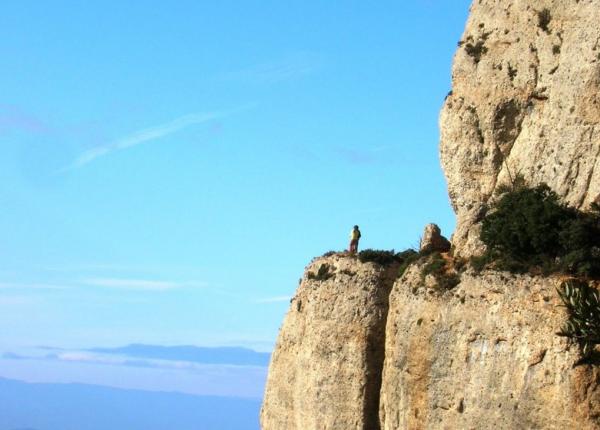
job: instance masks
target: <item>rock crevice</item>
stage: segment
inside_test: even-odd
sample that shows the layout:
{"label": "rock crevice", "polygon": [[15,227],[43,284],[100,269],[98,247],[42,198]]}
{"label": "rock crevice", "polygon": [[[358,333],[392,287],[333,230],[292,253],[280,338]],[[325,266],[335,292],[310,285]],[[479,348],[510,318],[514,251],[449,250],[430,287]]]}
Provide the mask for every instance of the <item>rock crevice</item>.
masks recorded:
{"label": "rock crevice", "polygon": [[[341,255],[317,258],[308,266],[282,326],[271,362],[261,415],[262,429],[350,429],[379,430],[379,409],[385,341],[385,325],[388,313],[389,295],[398,272],[398,263],[385,267],[372,263],[360,263],[356,257]],[[329,267],[330,276],[317,279],[315,275],[325,265]]]}

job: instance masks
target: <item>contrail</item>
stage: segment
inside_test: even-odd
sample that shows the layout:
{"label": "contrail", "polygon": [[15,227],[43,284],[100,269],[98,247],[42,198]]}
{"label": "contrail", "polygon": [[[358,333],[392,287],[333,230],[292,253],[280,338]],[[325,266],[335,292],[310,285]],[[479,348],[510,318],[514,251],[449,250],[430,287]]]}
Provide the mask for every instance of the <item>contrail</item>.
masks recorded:
{"label": "contrail", "polygon": [[69,166],[61,170],[69,170],[82,167],[100,157],[105,156],[113,152],[121,150],[155,140],[176,132],[191,125],[203,123],[225,117],[237,112],[253,107],[254,103],[233,110],[204,113],[196,113],[188,114],[164,124],[139,130],[127,136],[97,147],[91,149],[83,153]]}

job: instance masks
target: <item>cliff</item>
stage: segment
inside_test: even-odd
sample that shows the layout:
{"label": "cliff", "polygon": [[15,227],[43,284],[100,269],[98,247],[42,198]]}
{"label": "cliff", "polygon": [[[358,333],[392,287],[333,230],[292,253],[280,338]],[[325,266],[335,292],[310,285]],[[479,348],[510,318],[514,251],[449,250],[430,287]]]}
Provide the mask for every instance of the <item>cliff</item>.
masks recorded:
{"label": "cliff", "polygon": [[354,257],[341,254],[314,260],[307,268],[283,324],[271,362],[260,422],[264,430],[358,429],[493,428],[600,429],[600,373],[597,367],[588,365],[574,366],[578,358],[578,349],[556,333],[566,317],[555,290],[561,279],[492,272],[477,274],[468,269],[461,274],[460,283],[452,289],[442,288],[432,275],[422,275],[427,260],[413,264],[400,278],[397,264],[386,267],[373,263],[361,263]]}
{"label": "cliff", "polygon": [[600,197],[600,127],[600,26],[600,1],[528,0],[478,0],[473,3],[465,30],[456,53],[452,70],[452,91],[446,99],[440,117],[441,144],[440,157],[447,179],[450,199],[457,216],[457,226],[452,241],[457,253],[467,256],[481,251],[478,223],[487,209],[487,204],[497,186],[510,182],[519,174],[529,183],[545,182],[567,202],[581,210]]}
{"label": "cliff", "polygon": [[[425,256],[401,274],[397,264],[362,263],[354,257],[341,254],[316,259],[308,266],[280,332],[271,362],[261,417],[263,430],[360,429],[472,429],[487,428],[600,429],[600,366],[588,364],[576,365],[580,357],[577,346],[556,335],[567,316],[555,291],[562,279],[491,271],[477,273],[467,267],[452,273],[452,284],[446,284],[425,270],[430,262]],[[454,258],[469,257],[484,250],[479,238],[481,220],[488,211],[496,189],[521,177],[529,184],[547,183],[566,203],[583,210],[600,198],[600,37],[600,0],[475,0],[457,51],[452,73],[453,86],[440,114],[440,157],[447,180],[450,199],[458,219],[452,242]],[[444,254],[448,266],[452,266],[452,256]]]}
{"label": "cliff", "polygon": [[425,286],[421,279],[420,267],[416,264],[397,282],[391,291],[386,331],[385,359],[380,408],[381,428],[386,429],[484,429],[599,429],[600,403],[599,371],[595,366],[573,366],[578,358],[578,348],[556,334],[566,317],[555,289],[561,280],[493,272],[475,274],[469,269],[462,273],[460,284],[450,291]]}
{"label": "cliff", "polygon": [[271,361],[261,415],[262,429],[375,429],[378,423],[379,396],[384,355],[385,326],[388,310],[388,298],[398,270],[397,264],[387,268],[372,263],[362,264],[355,259],[340,256],[315,259],[307,268],[284,322]]}

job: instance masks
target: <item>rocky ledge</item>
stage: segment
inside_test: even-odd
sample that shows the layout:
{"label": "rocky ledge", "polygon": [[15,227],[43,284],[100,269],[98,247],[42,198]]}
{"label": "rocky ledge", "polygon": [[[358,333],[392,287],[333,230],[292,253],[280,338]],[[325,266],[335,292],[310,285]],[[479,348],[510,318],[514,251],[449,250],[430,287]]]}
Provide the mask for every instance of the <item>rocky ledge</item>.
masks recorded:
{"label": "rocky ledge", "polygon": [[261,416],[263,430],[360,429],[495,428],[600,429],[600,374],[594,365],[574,365],[579,357],[577,348],[556,334],[566,317],[555,289],[561,279],[491,272],[477,274],[468,269],[460,273],[460,282],[452,289],[442,288],[433,275],[423,273],[426,260],[412,265],[400,276],[398,263],[385,267],[375,263],[361,263],[356,257],[339,254],[315,259],[309,264],[283,324],[272,358]]}

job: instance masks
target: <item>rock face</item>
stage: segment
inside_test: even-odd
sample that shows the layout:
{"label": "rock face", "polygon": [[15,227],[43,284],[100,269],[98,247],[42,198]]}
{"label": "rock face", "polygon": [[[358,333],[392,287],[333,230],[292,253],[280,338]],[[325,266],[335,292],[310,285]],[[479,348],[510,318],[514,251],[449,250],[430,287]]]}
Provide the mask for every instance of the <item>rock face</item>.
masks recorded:
{"label": "rock face", "polygon": [[458,254],[469,256],[483,250],[478,238],[480,219],[485,212],[490,198],[499,184],[508,184],[519,174],[530,184],[545,182],[567,202],[581,210],[600,197],[600,25],[600,0],[571,1],[557,0],[478,0],[473,2],[470,15],[454,60],[452,75],[452,90],[445,102],[440,118],[441,139],[440,154],[448,184],[450,199],[457,216],[457,227],[452,240]]}
{"label": "rock face", "polygon": [[572,367],[578,358],[577,348],[570,346],[565,338],[556,335],[565,317],[555,290],[560,280],[492,272],[477,275],[468,271],[462,274],[461,283],[451,291],[441,291],[425,286],[418,266],[412,266],[403,278],[397,281],[391,293],[386,333],[385,361],[380,405],[381,429],[596,429],[600,427],[600,374],[597,367],[589,366]]}
{"label": "rock face", "polygon": [[441,231],[438,225],[432,223],[427,225],[424,230],[420,245],[420,252],[432,252],[436,251],[441,252],[447,252],[450,250],[451,246],[450,242],[443,236],[441,235]]}
{"label": "rock face", "polygon": [[315,260],[309,265],[281,329],[270,367],[261,417],[262,430],[484,429],[600,429],[600,372],[597,366],[587,365],[573,366],[579,358],[578,349],[556,333],[566,318],[555,290],[561,279],[491,272],[476,275],[468,269],[462,273],[460,284],[451,290],[441,288],[422,271],[427,260],[414,264],[398,279],[398,265],[384,268],[373,263],[360,263],[355,257],[338,255]]}
{"label": "rock face", "polygon": [[373,263],[360,263],[355,257],[332,256],[317,259],[308,266],[284,322],[271,360],[261,417],[262,428],[266,430],[355,429],[373,430],[378,428],[378,414],[384,346],[385,324],[388,308],[388,297],[398,270],[397,264],[386,269]]}

